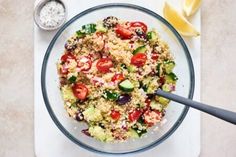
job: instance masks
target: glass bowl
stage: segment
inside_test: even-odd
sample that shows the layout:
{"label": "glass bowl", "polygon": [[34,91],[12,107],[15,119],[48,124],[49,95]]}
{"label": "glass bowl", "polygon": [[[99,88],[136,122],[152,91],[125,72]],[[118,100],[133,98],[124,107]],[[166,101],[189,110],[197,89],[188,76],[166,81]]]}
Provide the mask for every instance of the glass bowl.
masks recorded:
{"label": "glass bowl", "polygon": [[170,48],[171,52],[175,56],[176,67],[174,71],[177,75],[179,79],[177,85],[175,93],[182,96],[192,99],[194,90],[194,70],[192,61],[188,50],[184,41],[174,28],[164,19],[159,15],[145,8],[139,6],[128,4],[106,4],[91,8],[82,12],[71,19],[66,23],[62,27],[56,34],[52,40],[46,52],[43,62],[41,76],[42,93],[48,111],[54,122],[64,135],[79,146],[91,151],[110,154],[124,154],[137,152],[146,150],[154,147],[166,140],[179,126],[185,117],[188,111],[188,107],[172,102],[169,105],[166,112],[166,116],[167,122],[163,125],[159,127],[158,131],[153,131],[153,128],[149,130],[145,137],[120,143],[102,143],[93,138],[87,136],[80,131],[86,128],[86,124],[78,122],[68,116],[63,106],[63,101],[60,94],[59,85],[59,81],[57,71],[56,64],[64,50],[64,44],[68,38],[81,28],[82,25],[95,22],[108,16],[115,16],[121,19],[132,21],[141,21],[147,24],[148,28],[156,28],[163,40],[166,41]]}

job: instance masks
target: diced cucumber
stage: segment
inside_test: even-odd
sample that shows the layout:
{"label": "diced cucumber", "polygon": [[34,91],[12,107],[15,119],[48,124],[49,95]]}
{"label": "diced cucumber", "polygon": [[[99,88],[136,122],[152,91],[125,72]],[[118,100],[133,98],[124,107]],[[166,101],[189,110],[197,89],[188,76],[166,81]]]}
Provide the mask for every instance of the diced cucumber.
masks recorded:
{"label": "diced cucumber", "polygon": [[147,39],[151,41],[158,39],[157,33],[155,31],[151,31],[147,33]]}
{"label": "diced cucumber", "polygon": [[74,95],[72,90],[70,86],[66,85],[62,87],[61,86],[61,91],[63,98],[67,103],[67,101],[71,103],[77,102],[76,101],[77,99]]}
{"label": "diced cucumber", "polygon": [[134,55],[138,53],[145,53],[147,49],[145,45],[144,45],[142,46],[141,46],[135,49],[133,52]]}
{"label": "diced cucumber", "polygon": [[158,99],[159,103],[165,107],[169,104],[170,100],[163,97],[159,97]]}
{"label": "diced cucumber", "polygon": [[163,108],[162,105],[154,100],[152,100],[150,104],[151,109],[157,110],[161,112]]}
{"label": "diced cucumber", "polygon": [[98,122],[102,120],[103,118],[103,117],[100,110],[94,107],[95,106],[90,106],[84,111],[83,112],[83,113],[85,120],[89,121],[90,123],[90,121],[94,122]]}
{"label": "diced cucumber", "polygon": [[178,78],[173,72],[170,73],[165,76],[165,82],[168,83],[177,83],[175,82],[179,79]]}
{"label": "diced cucumber", "polygon": [[129,73],[130,72],[136,72],[137,69],[136,66],[132,65],[130,65],[127,67]]}
{"label": "diced cucumber", "polygon": [[162,63],[158,63],[157,66],[158,77],[159,76],[163,76],[163,64]]}
{"label": "diced cucumber", "polygon": [[127,79],[123,81],[119,84],[120,91],[121,90],[125,92],[129,92],[133,91],[134,87],[134,85]]}
{"label": "diced cucumber", "polygon": [[165,72],[168,74],[172,72],[175,66],[175,62],[173,61],[166,61],[168,62],[164,62]]}
{"label": "diced cucumber", "polygon": [[133,129],[129,129],[128,133],[128,137],[129,136],[132,138],[139,138],[139,136],[135,130]]}
{"label": "diced cucumber", "polygon": [[166,92],[170,92],[171,91],[170,84],[165,83],[162,87],[162,90]]}
{"label": "diced cucumber", "polygon": [[101,127],[99,126],[90,126],[88,132],[89,130],[90,135],[99,140],[104,142],[105,141],[110,141],[111,139],[111,134]]}

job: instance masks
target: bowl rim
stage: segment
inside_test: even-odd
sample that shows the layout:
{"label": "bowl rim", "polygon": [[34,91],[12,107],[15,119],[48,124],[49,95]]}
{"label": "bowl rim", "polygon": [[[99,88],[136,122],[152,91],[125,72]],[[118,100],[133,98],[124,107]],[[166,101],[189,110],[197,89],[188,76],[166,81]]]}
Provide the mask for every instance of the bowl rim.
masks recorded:
{"label": "bowl rim", "polygon": [[148,14],[152,16],[167,26],[172,32],[176,37],[181,45],[185,53],[190,70],[190,87],[188,97],[190,99],[192,99],[194,94],[195,82],[195,76],[193,62],[191,56],[187,47],[183,39],[173,26],[162,17],[158,14],[146,8],[137,5],[126,3],[108,3],[106,4],[98,5],[90,8],[74,16],[59,29],[51,41],[48,47],[44,56],[41,72],[41,84],[42,94],[44,99],[45,105],[48,111],[50,116],[54,122],[55,124],[63,134],[73,142],[79,146],[85,149],[95,153],[115,155],[128,154],[134,153],[141,152],[148,150],[155,147],[164,141],[175,132],[175,131],[180,125],[186,116],[189,109],[189,107],[185,106],[181,114],[172,127],[163,135],[156,141],[149,144],[139,149],[130,151],[122,152],[114,152],[99,150],[90,146],[87,145],[80,141],[68,132],[64,127],[59,121],[53,111],[50,105],[47,94],[46,85],[46,72],[47,62],[51,51],[57,39],[66,28],[75,21],[81,17],[91,12],[102,9],[107,8],[119,7],[120,8],[128,8],[138,10]]}

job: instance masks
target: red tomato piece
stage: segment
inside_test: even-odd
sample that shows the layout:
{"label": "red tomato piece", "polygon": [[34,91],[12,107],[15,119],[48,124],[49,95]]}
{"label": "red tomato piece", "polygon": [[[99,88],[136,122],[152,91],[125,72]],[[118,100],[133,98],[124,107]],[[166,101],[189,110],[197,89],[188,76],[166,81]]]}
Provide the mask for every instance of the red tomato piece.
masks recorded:
{"label": "red tomato piece", "polygon": [[73,54],[69,53],[65,53],[61,58],[61,61],[64,62],[68,62],[73,59],[77,59],[76,58]]}
{"label": "red tomato piece", "polygon": [[65,75],[69,74],[68,73],[68,69],[64,63],[60,69],[60,74]]}
{"label": "red tomato piece", "polygon": [[123,81],[125,78],[123,74],[121,73],[117,74],[115,74],[112,78],[111,80],[114,82],[117,81]]}
{"label": "red tomato piece", "polygon": [[162,116],[162,113],[156,110],[152,111],[151,110],[147,110],[143,115],[144,119],[144,122],[150,127],[154,125],[161,120]]}
{"label": "red tomato piece", "polygon": [[119,119],[121,114],[120,113],[119,111],[112,110],[110,114],[110,117],[111,115],[112,119],[117,120]]}
{"label": "red tomato piece", "polygon": [[137,22],[132,22],[130,23],[130,27],[137,28],[135,27],[140,27],[143,31],[144,32],[146,33],[147,31],[147,25],[142,22],[136,21]]}
{"label": "red tomato piece", "polygon": [[103,58],[99,59],[96,65],[96,66],[98,70],[99,71],[103,73],[105,73],[109,72],[110,68],[113,67],[113,63],[111,59],[109,58]]}
{"label": "red tomato piece", "polygon": [[140,67],[144,66],[145,62],[146,64],[147,58],[146,54],[142,53],[138,53],[134,55],[131,59],[131,64],[136,65],[134,66]]}
{"label": "red tomato piece", "polygon": [[63,63],[67,63],[68,64],[71,60],[75,60],[76,58],[74,55],[69,52],[70,53],[66,53],[61,57],[62,67],[60,68],[60,72],[63,76],[64,75],[68,74],[68,68],[66,64]]}
{"label": "red tomato piece", "polygon": [[73,85],[72,88],[73,93],[75,96],[76,97],[81,100],[87,99],[86,98],[88,94],[88,88],[83,84],[81,83],[77,83]]}
{"label": "red tomato piece", "polygon": [[90,58],[91,57],[85,56],[81,57],[77,62],[77,65],[80,69],[82,71],[87,71],[91,68],[92,64],[92,62]]}
{"label": "red tomato piece", "polygon": [[128,29],[118,24],[115,29],[116,34],[122,38],[123,39],[128,39],[132,38],[132,34],[133,35],[131,30]]}
{"label": "red tomato piece", "polygon": [[142,111],[137,109],[136,109],[130,113],[129,114],[129,120],[132,122],[138,120],[141,115],[142,115]]}
{"label": "red tomato piece", "polygon": [[60,73],[63,75],[67,75],[68,73],[68,68],[66,66],[68,65],[64,64],[65,63],[69,63],[71,59],[72,60],[75,60],[76,58],[74,55],[69,52],[70,53],[66,53],[62,56],[61,57],[61,61],[63,64],[62,65],[61,70],[60,68]]}
{"label": "red tomato piece", "polygon": [[154,51],[151,55],[151,59],[156,60],[158,60],[159,56],[159,54],[155,52]]}

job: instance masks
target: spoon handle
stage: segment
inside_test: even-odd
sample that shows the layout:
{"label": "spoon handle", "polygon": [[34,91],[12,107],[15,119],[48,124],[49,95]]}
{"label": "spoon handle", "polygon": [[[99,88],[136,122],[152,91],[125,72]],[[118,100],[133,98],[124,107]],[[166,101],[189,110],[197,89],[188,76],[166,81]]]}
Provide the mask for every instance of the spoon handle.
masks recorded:
{"label": "spoon handle", "polygon": [[174,101],[196,109],[202,111],[211,115],[219,118],[226,121],[236,125],[236,113],[231,111],[229,111],[219,108],[211,106],[198,102],[194,101],[190,99],[185,98],[171,93],[165,92],[160,89],[158,89],[155,93],[156,95],[161,96]]}

